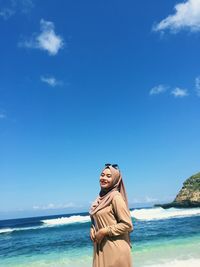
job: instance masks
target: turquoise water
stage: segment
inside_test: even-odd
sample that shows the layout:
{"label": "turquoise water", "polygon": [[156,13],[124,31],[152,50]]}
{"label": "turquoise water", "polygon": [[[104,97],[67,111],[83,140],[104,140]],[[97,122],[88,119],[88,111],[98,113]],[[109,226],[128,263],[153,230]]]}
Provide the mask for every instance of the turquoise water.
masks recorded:
{"label": "turquoise water", "polygon": [[[0,266],[4,267],[13,266],[23,267],[27,266],[50,267],[87,267],[92,266],[92,255],[93,251],[92,244],[89,238],[89,230],[90,224],[88,214],[83,213],[74,215],[71,214],[34,218],[0,221]],[[144,267],[148,266],[153,267],[187,267],[200,266],[200,209],[171,209],[165,210],[161,208],[144,208],[131,211],[134,226],[134,230],[131,234],[132,246],[132,254],[134,267]]]}

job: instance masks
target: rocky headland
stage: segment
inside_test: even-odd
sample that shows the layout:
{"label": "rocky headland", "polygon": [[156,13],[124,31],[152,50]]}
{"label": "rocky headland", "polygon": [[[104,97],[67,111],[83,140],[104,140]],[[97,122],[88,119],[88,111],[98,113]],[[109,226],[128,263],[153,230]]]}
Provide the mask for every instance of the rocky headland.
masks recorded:
{"label": "rocky headland", "polygon": [[185,180],[181,189],[175,198],[171,203],[161,204],[156,204],[153,206],[158,207],[169,208],[173,207],[180,208],[187,208],[200,207],[200,172],[192,176]]}

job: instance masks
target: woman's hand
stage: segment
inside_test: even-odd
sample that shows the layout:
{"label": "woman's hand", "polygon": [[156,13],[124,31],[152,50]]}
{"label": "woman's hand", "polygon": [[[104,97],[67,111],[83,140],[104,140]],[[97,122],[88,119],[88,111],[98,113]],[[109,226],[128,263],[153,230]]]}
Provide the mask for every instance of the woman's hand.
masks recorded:
{"label": "woman's hand", "polygon": [[107,235],[108,232],[106,228],[101,228],[95,235],[95,241],[99,243],[101,242],[103,238]]}
{"label": "woman's hand", "polygon": [[90,232],[90,238],[94,243],[95,241],[95,232],[96,232],[94,228],[95,227],[91,227]]}

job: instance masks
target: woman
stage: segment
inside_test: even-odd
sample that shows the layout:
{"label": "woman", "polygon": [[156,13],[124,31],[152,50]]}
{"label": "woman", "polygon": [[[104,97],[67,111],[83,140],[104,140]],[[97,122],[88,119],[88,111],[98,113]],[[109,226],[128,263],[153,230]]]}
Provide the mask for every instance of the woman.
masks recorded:
{"label": "woman", "polygon": [[92,205],[90,210],[90,214],[92,223],[90,231],[90,237],[94,244],[93,267],[132,267],[131,250],[131,245],[129,232],[133,231],[133,227],[127,200],[126,193],[121,174],[117,165],[106,164],[100,176],[100,183],[101,189],[99,195]]}

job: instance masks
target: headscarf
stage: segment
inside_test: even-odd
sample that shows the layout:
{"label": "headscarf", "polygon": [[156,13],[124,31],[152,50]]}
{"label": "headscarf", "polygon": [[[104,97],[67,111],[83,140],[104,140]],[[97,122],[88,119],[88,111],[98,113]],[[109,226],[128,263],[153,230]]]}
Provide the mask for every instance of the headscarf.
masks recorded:
{"label": "headscarf", "polygon": [[104,189],[102,188],[99,194],[99,195],[94,202],[93,202],[89,212],[91,216],[97,212],[98,211],[110,205],[114,196],[115,196],[117,191],[120,192],[128,208],[128,203],[127,196],[125,188],[121,174],[119,170],[117,169],[116,169],[110,165],[110,166],[107,167],[102,170],[104,170],[107,168],[109,168],[111,172],[112,182],[111,187],[107,188],[109,189]]}

